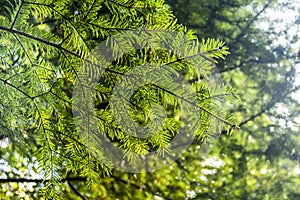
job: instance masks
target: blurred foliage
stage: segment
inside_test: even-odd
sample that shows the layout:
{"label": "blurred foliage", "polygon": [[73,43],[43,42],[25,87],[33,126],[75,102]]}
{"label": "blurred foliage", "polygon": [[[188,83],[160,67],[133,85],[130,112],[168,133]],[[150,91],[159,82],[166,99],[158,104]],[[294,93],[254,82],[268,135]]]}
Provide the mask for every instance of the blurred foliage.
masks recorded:
{"label": "blurred foliage", "polygon": [[[209,177],[204,185],[209,187],[209,192],[213,197],[206,197],[213,199],[300,199],[299,163],[300,159],[299,147],[299,71],[299,27],[296,22],[299,17],[299,3],[290,1],[248,1],[244,0],[238,1],[212,1],[198,0],[178,1],[168,1],[179,21],[195,31],[200,38],[214,37],[223,39],[229,47],[231,53],[224,62],[219,63],[219,69],[225,80],[229,80],[229,84],[238,89],[241,102],[233,106],[232,110],[242,122],[237,133],[229,137],[223,135],[218,142],[218,146],[210,154],[224,161],[224,166]],[[204,198],[200,191],[199,196]]]}

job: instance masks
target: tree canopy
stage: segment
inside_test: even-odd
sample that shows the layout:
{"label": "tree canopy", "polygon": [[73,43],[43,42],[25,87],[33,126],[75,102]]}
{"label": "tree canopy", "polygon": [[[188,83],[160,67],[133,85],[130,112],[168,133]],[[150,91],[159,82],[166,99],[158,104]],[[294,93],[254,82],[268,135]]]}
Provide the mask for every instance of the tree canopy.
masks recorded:
{"label": "tree canopy", "polygon": [[[5,0],[0,2],[0,78],[1,182],[0,197],[11,199],[228,199],[296,199],[300,197],[299,164],[299,103],[296,95],[300,87],[297,78],[299,71],[299,37],[297,33],[299,21],[296,17],[289,23],[282,23],[283,19],[274,17],[274,12],[295,12],[300,6],[296,3],[272,0],[268,1],[180,0],[171,1],[103,0],[76,1],[70,0],[45,0],[41,1]],[[122,149],[121,154],[115,149]]]}

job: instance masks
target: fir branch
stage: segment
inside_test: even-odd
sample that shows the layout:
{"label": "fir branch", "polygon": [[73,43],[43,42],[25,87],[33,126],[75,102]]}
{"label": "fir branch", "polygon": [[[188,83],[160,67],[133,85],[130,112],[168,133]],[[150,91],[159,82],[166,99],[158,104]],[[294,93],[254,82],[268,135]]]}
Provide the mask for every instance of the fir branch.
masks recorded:
{"label": "fir branch", "polygon": [[66,52],[70,54],[79,58],[81,58],[81,56],[67,49],[62,47],[61,45],[54,43],[48,41],[42,38],[37,37],[21,31],[9,28],[2,26],[0,26],[0,30],[3,30],[12,33],[16,34],[21,35],[23,36],[42,43],[58,49]]}
{"label": "fir branch", "polygon": [[15,16],[10,28],[12,29],[13,28],[15,24],[19,14],[21,10],[24,3],[22,0],[21,3],[16,14],[16,16]]}
{"label": "fir branch", "polygon": [[[17,37],[14,33],[13,35],[16,39],[20,45],[29,61],[32,66],[34,66],[34,64],[31,59],[26,50],[23,44],[20,40],[19,37]],[[42,85],[42,83],[38,74],[35,69],[33,69],[38,79],[39,79],[40,85]]]}
{"label": "fir branch", "polygon": [[[37,179],[21,178],[7,178],[3,179],[4,178],[0,179],[0,183],[13,183],[11,182],[18,183],[46,183],[52,180],[48,179],[47,180],[41,179]],[[65,178],[61,179],[61,182],[72,181],[86,181],[86,178],[82,177],[68,177],[70,178]]]}
{"label": "fir branch", "polygon": [[213,117],[227,125],[229,125],[231,127],[235,127],[236,125],[230,122],[223,119],[217,115],[213,113],[207,109],[205,107],[201,106],[200,105],[195,103],[190,100],[180,96],[174,93],[173,92],[161,87],[158,85],[154,84],[156,87],[176,97],[196,107],[197,107],[203,111],[207,113]]}
{"label": "fir branch", "polygon": [[92,10],[93,9],[96,2],[96,0],[93,0],[93,1],[89,9],[83,18],[83,21],[85,21]]}
{"label": "fir branch", "polygon": [[48,7],[51,9],[59,15],[66,21],[71,24],[71,25],[74,29],[75,31],[79,36],[83,42],[86,47],[87,47],[90,52],[91,52],[91,49],[90,48],[86,43],[82,35],[78,32],[77,28],[70,19],[66,17],[57,10],[51,6],[46,4],[39,3],[33,2],[29,2],[25,1],[24,3],[28,4],[32,4],[37,5]]}
{"label": "fir branch", "polygon": [[[38,113],[39,117],[39,118],[41,121],[42,128],[44,137],[47,144],[50,152],[49,151],[50,157],[50,163],[51,173],[51,177],[54,178],[54,173],[53,156],[53,149],[51,148],[51,144],[50,144],[51,142],[49,137],[47,133],[47,130],[44,119],[43,120],[43,116],[39,107],[38,106],[37,102],[34,100],[32,100]],[[44,148],[43,146],[45,152],[47,152],[46,149],[45,145]],[[44,156],[44,163],[45,161],[45,154]]]}
{"label": "fir branch", "polygon": [[0,78],[0,82],[1,81],[6,85],[8,85],[16,90],[20,92],[28,98],[32,100],[34,99],[28,94],[24,91],[20,89],[14,85],[8,82],[8,80],[3,80],[5,79]]}
{"label": "fir branch", "polygon": [[100,28],[106,30],[108,30],[106,31],[110,34],[108,35],[113,35],[108,31],[114,30],[125,31],[130,30],[134,30],[129,28],[115,27],[106,27],[96,24],[89,22],[79,22],[79,23],[91,25],[95,27]]}
{"label": "fir branch", "polygon": [[[61,46],[61,45],[50,42],[42,38],[37,37],[18,30],[12,29],[6,27],[0,26],[0,31],[1,29],[3,30],[12,33],[18,34],[31,39],[42,43],[58,49],[74,56],[78,58],[82,58],[81,56]],[[120,75],[124,75],[125,74],[111,69],[107,68],[106,70],[109,72]],[[90,63],[90,61],[88,60],[86,61]]]}
{"label": "fir branch", "polygon": [[111,2],[116,5],[121,6],[128,9],[132,9],[133,7],[125,5],[113,0],[108,0],[106,1]]}

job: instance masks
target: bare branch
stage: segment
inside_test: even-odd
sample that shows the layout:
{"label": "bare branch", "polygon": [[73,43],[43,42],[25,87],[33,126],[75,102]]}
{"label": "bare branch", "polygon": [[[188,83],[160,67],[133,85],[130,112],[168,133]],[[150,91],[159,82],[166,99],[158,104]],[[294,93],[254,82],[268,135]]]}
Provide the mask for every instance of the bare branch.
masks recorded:
{"label": "bare branch", "polygon": [[241,122],[239,126],[242,127],[240,126],[244,125],[250,121],[252,121],[256,118],[260,116],[266,112],[267,111],[271,109],[275,104],[280,102],[284,99],[289,95],[299,90],[300,88],[300,86],[298,86],[293,89],[284,93],[283,94],[272,101],[269,102],[262,110],[255,114],[250,117],[242,122]]}

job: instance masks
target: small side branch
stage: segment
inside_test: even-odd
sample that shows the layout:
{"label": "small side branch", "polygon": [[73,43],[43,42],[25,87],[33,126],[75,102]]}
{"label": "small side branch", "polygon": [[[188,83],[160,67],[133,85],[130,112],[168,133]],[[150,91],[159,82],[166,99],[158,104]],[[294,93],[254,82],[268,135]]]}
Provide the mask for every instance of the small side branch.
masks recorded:
{"label": "small side branch", "polygon": [[[13,183],[11,182],[18,183],[43,183],[48,182],[51,180],[37,179],[20,178],[7,178],[5,179],[0,179],[0,183]],[[62,182],[69,181],[86,181],[86,178],[82,177],[71,177],[69,178],[61,179]]]}
{"label": "small side branch", "polygon": [[81,194],[80,193],[71,183],[72,182],[68,181],[68,184],[75,194],[81,198],[81,199],[86,200],[86,198]]}

